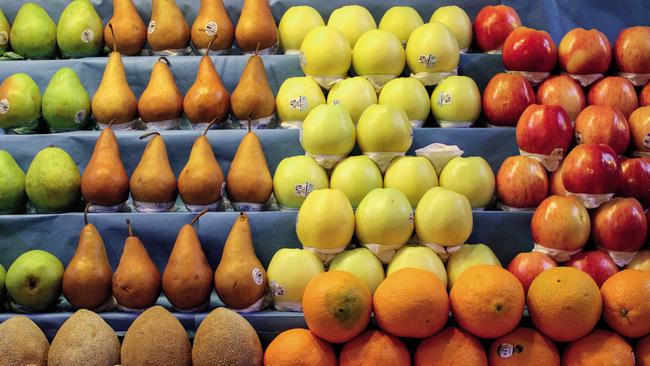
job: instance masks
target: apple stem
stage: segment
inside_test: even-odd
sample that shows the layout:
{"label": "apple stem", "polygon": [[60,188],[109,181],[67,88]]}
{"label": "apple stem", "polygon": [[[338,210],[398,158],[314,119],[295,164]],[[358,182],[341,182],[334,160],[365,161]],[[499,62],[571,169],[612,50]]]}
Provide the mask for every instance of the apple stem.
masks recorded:
{"label": "apple stem", "polygon": [[217,122],[218,117],[215,117],[207,126],[201,135],[206,136],[208,132]]}
{"label": "apple stem", "polygon": [[198,221],[200,217],[201,217],[210,210],[207,208],[202,211],[196,216],[193,219],[190,224],[192,226]]}
{"label": "apple stem", "polygon": [[160,136],[160,133],[158,132],[149,132],[151,133],[147,133],[139,137],[140,140],[145,139],[153,135],[157,135]]}
{"label": "apple stem", "polygon": [[127,218],[126,221],[128,233],[129,238],[134,236],[133,233],[130,219]]}
{"label": "apple stem", "polygon": [[88,225],[88,213],[90,206],[91,206],[95,203],[91,202],[88,202],[84,209],[84,225]]}

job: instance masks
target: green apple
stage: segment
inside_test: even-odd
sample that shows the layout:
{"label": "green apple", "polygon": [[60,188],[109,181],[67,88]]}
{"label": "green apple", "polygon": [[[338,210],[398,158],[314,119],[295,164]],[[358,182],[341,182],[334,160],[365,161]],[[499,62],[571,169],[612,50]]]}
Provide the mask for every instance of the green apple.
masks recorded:
{"label": "green apple", "polygon": [[[306,75],[310,76],[340,79],[346,76],[351,65],[351,46],[343,33],[334,28],[326,26],[319,26],[311,29],[306,35],[300,47],[301,56],[300,60],[302,69]],[[320,82],[321,86],[328,86],[329,82]]]}
{"label": "green apple", "polygon": [[418,27],[424,24],[422,17],[419,14],[414,8],[406,6],[394,6],[386,11],[380,21],[378,28],[379,29],[391,32],[398,38],[404,47],[405,47],[411,33]]}
{"label": "green apple", "polygon": [[334,105],[322,104],[312,110],[302,124],[302,128],[300,138],[301,145],[307,154],[315,158],[318,163],[327,169],[331,168],[339,161],[350,153],[354,147],[356,138],[355,128],[349,115],[345,109],[340,105]]}
{"label": "green apple", "polygon": [[360,148],[364,153],[369,152],[394,152],[405,153],[410,147],[412,143],[412,130],[409,118],[402,107],[395,105],[372,105],[363,112],[359,120],[357,127],[357,142]]}
{"label": "green apple", "polygon": [[469,201],[472,208],[483,208],[489,205],[493,198],[495,189],[495,176],[490,166],[484,158],[480,157],[456,157],[448,162],[443,169],[440,175],[440,186],[464,195]]}
{"label": "green apple", "polygon": [[429,22],[439,22],[447,26],[454,36],[457,41],[458,45],[461,50],[466,50],[470,47],[472,40],[472,24],[470,18],[464,10],[457,6],[444,6],[437,9],[432,15]]}
{"label": "green apple", "polygon": [[481,265],[496,265],[501,267],[501,263],[492,250],[487,246],[483,244],[467,244],[462,246],[459,250],[452,254],[448,260],[447,265],[447,274],[449,281],[449,288],[451,289],[458,278],[464,271],[474,266]]}
{"label": "green apple", "polygon": [[314,108],[326,102],[323,92],[319,85],[311,77],[293,77],[285,80],[280,87],[276,97],[276,111],[285,128],[293,126],[299,128],[301,123]]}
{"label": "green apple", "polygon": [[417,206],[415,214],[415,226],[416,232],[422,244],[433,244],[445,247],[450,246],[456,246],[464,244],[471,234],[473,226],[473,219],[471,207],[467,198],[460,194],[441,187],[434,187],[424,194]]}
{"label": "green apple", "polygon": [[366,195],[357,208],[355,215],[356,222],[355,233],[361,244],[365,246],[385,263],[389,263],[396,250],[405,245],[411,237],[414,228],[412,208],[406,196],[398,190],[389,188],[377,188]]}
{"label": "green apple", "polygon": [[379,285],[384,279],[384,268],[378,258],[365,248],[355,248],[357,249],[347,250],[340,253],[335,256],[329,266],[329,270],[342,270],[353,274],[363,281],[373,294]]}
{"label": "green apple", "polygon": [[378,28],[371,13],[365,8],[359,5],[347,5],[334,10],[331,14],[328,20],[327,26],[341,31],[345,36],[348,41],[351,48],[354,48],[357,41],[363,34],[370,30]]}
{"label": "green apple", "polygon": [[404,109],[413,127],[421,127],[427,119],[430,113],[431,109],[430,97],[426,89],[422,83],[416,79],[408,77],[402,77],[391,80],[384,85],[379,95],[378,104],[399,105]]}
{"label": "green apple", "polygon": [[447,273],[444,264],[438,255],[430,248],[425,246],[408,245],[399,249],[389,264],[386,271],[386,276],[389,276],[393,273],[403,268],[419,268],[430,272],[434,274],[447,286]]}
{"label": "green apple", "polygon": [[360,76],[342,80],[334,85],[327,95],[327,103],[333,105],[342,105],[349,114],[355,126],[358,122],[360,116],[365,109],[371,105],[377,104],[377,95],[373,85],[365,78]]}
{"label": "green apple", "polygon": [[0,263],[0,302],[2,301],[4,297],[5,287],[5,279],[6,273],[4,268]]}
{"label": "green apple", "polygon": [[292,6],[285,12],[280,20],[278,27],[278,35],[280,46],[286,54],[297,53],[308,31],[315,27],[325,25],[324,21],[319,12],[312,7],[308,6]]}
{"label": "green apple", "polygon": [[392,161],[385,173],[384,180],[384,187],[400,190],[408,199],[413,209],[415,208],[422,197],[429,189],[438,186],[438,177],[430,161],[426,157],[412,156],[399,157]]}
{"label": "green apple", "polygon": [[312,252],[301,249],[282,248],[274,254],[268,266],[267,273],[269,286],[275,309],[279,311],[302,311],[302,298],[305,288],[310,280],[319,274],[324,272],[324,266],[318,257]]}
{"label": "green apple", "polygon": [[473,79],[466,76],[458,76],[454,75],[446,78],[436,86],[431,96],[431,108],[434,118],[439,122],[442,127],[467,127],[474,123],[480,115],[481,111],[481,95],[477,86]]}
{"label": "green apple", "polygon": [[274,195],[280,207],[287,209],[298,209],[306,198],[313,190],[325,188],[329,188],[329,182],[327,174],[323,168],[312,158],[308,156],[294,156],[282,160],[278,166],[273,176],[273,187]]}
{"label": "green apple", "polygon": [[359,156],[350,156],[337,163],[332,172],[330,182],[330,187],[342,191],[348,198],[353,208],[357,207],[361,201],[368,193],[374,189],[383,187],[382,175],[378,167],[371,159],[364,155]]}
{"label": "green apple", "polygon": [[406,58],[407,64],[412,73],[421,73],[448,72],[457,68],[460,59],[458,43],[449,29],[441,23],[434,22],[425,24],[415,29],[411,34],[407,43],[406,52]]}
{"label": "green apple", "polygon": [[[354,70],[358,75],[379,76],[387,76],[388,80],[402,74],[405,64],[405,52],[403,47],[398,38],[393,34],[387,31],[373,29],[365,33],[359,38],[354,47],[352,57],[352,63]],[[382,86],[387,81],[381,80],[377,80],[382,83],[377,86]]]}
{"label": "green apple", "polygon": [[64,271],[64,267],[60,260],[53,255],[45,251],[39,250],[31,250],[20,255],[11,265],[6,273],[5,284],[8,294],[16,304],[35,309],[41,310],[53,305],[57,300],[61,292],[62,279]]}

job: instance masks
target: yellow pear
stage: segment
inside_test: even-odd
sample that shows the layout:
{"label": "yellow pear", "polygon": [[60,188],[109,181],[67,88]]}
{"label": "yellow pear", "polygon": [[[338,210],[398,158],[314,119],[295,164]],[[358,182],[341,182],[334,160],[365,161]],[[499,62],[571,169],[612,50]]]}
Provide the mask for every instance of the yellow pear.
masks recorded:
{"label": "yellow pear", "polygon": [[185,49],[188,46],[190,38],[190,30],[182,12],[174,0],[152,0],[152,14],[148,29],[147,39],[152,51],[175,50]]}
{"label": "yellow pear", "polygon": [[167,152],[164,141],[158,132],[142,135],[141,139],[154,135],[154,138],[148,143],[136,168],[133,172],[130,179],[131,193],[133,199],[137,210],[143,212],[167,211],[173,206],[177,196],[177,181],[170,165]]}
{"label": "yellow pear", "polygon": [[268,283],[264,268],[256,256],[253,244],[248,216],[244,213],[240,213],[233,226],[226,241],[221,259],[214,276],[215,288],[220,299],[229,307],[236,309],[246,309],[256,304],[265,294]]}
{"label": "yellow pear", "polygon": [[197,50],[205,50],[216,35],[216,39],[212,44],[210,50],[220,50],[229,49],[232,45],[235,29],[222,0],[201,0],[199,11],[191,29],[191,40]]}
{"label": "yellow pear", "polygon": [[231,98],[231,104],[234,115],[241,121],[245,121],[250,119],[255,120],[273,115],[275,108],[275,98],[268,81],[262,58],[260,55],[252,55],[249,59],[241,75],[239,83],[233,92]]}
{"label": "yellow pear", "polygon": [[[131,0],[113,0],[113,16],[104,29],[104,41],[111,51],[116,51],[128,56],[139,55],[144,47],[147,39],[147,29],[135,6]],[[113,32],[114,31],[119,39],[114,41]],[[108,24],[112,25],[113,30],[112,32]]]}
{"label": "yellow pear", "polygon": [[268,0],[244,0],[240,17],[236,27],[235,36],[239,48],[244,52],[249,52],[266,49],[274,46],[277,41],[277,29]]}
{"label": "yellow pear", "polygon": [[153,67],[149,82],[138,102],[138,109],[141,119],[145,122],[157,122],[171,120],[180,118],[183,113],[183,97],[175,82],[174,77],[169,68],[170,63],[166,58],[160,57]]}

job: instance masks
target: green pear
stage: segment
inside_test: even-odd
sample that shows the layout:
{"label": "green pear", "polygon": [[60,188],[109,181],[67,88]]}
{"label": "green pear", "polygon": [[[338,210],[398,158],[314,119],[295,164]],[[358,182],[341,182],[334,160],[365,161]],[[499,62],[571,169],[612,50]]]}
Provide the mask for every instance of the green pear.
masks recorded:
{"label": "green pear", "polygon": [[14,128],[23,127],[32,129],[36,126],[41,115],[41,95],[38,86],[30,76],[24,73],[18,73],[10,76],[4,80],[0,86],[0,128]]}
{"label": "green pear", "polygon": [[385,277],[383,266],[379,259],[366,248],[355,248],[357,249],[343,251],[335,256],[329,266],[329,270],[342,270],[354,274],[368,286],[369,290],[373,293]]}
{"label": "green pear", "polygon": [[40,5],[29,2],[23,5],[19,10],[12,25],[10,35],[10,43],[13,51],[26,58],[34,59],[51,58],[54,56],[56,49],[56,26],[54,22],[45,10]]}
{"label": "green pear", "polygon": [[484,244],[467,244],[462,246],[459,250],[450,256],[447,263],[447,274],[449,281],[449,288],[453,287],[455,282],[465,270],[478,265],[495,265],[500,267],[502,266],[499,260],[491,249]]}
{"label": "green pear", "polygon": [[24,209],[26,199],[25,190],[25,175],[23,171],[10,154],[4,150],[0,150],[0,214],[9,214],[19,212]]}
{"label": "green pear", "polygon": [[405,194],[414,209],[424,194],[430,189],[438,185],[438,178],[435,169],[429,160],[425,157],[413,156],[399,157],[392,161],[385,172],[384,181],[385,188],[393,188],[398,190]]}
{"label": "green pear", "polygon": [[0,54],[8,49],[9,41],[10,25],[1,8],[0,11]]}
{"label": "green pear", "polygon": [[279,206],[284,209],[299,209],[305,199],[312,191],[329,187],[329,180],[326,172],[312,157],[304,156],[296,156],[283,159],[278,166],[273,176],[273,192]]}
{"label": "green pear", "polygon": [[26,176],[26,182],[25,186],[27,195],[29,199],[39,212],[59,212],[67,210],[79,202],[80,194],[80,174],[74,161],[70,155],[62,149],[55,147],[49,147],[42,150],[36,155],[28,169]]}
{"label": "green pear", "polygon": [[321,261],[313,252],[301,249],[287,248],[282,248],[274,254],[268,266],[267,274],[269,286],[275,309],[279,311],[302,311],[302,296],[307,285],[311,279],[319,274],[324,272],[324,267]]}
{"label": "green pear", "polygon": [[374,87],[366,78],[359,76],[342,80],[334,85],[328,94],[327,99],[327,103],[331,105],[342,105],[349,114],[354,124],[356,125],[363,111],[368,107],[377,103],[377,95]]}
{"label": "green pear", "polygon": [[5,284],[8,294],[16,304],[29,307],[35,310],[42,310],[54,304],[59,297],[61,290],[64,267],[60,260],[53,255],[43,250],[31,250],[20,255],[11,265],[7,271],[5,279]]}
{"label": "green pear", "polygon": [[2,301],[4,297],[5,289],[5,279],[6,273],[4,268],[0,263],[0,301]]}
{"label": "green pear", "polygon": [[431,248],[425,246],[407,245],[398,250],[389,264],[386,270],[386,276],[389,276],[394,273],[403,268],[416,268],[425,270],[435,274],[443,283],[446,288],[448,280],[446,269],[441,259]]}
{"label": "green pear", "polygon": [[330,181],[330,187],[342,191],[348,198],[353,208],[356,208],[364,197],[372,190],[383,187],[381,172],[377,166],[371,159],[364,155],[358,156],[351,156],[340,161],[333,169]]}
{"label": "green pear", "polygon": [[57,71],[51,79],[43,95],[42,102],[42,110],[43,116],[52,131],[59,132],[57,131],[75,130],[81,128],[85,123],[90,115],[90,98],[77,75],[71,68],[63,67]]}
{"label": "green pear", "polygon": [[464,195],[469,201],[473,209],[478,208],[483,208],[489,205],[493,198],[495,190],[495,176],[490,166],[484,158],[480,157],[456,157],[449,161],[440,174],[440,186]]}
{"label": "green pear", "polygon": [[103,24],[92,3],[88,0],[73,0],[62,12],[58,22],[57,31],[57,42],[63,56],[75,58],[78,57],[89,57],[98,55],[103,46]]}

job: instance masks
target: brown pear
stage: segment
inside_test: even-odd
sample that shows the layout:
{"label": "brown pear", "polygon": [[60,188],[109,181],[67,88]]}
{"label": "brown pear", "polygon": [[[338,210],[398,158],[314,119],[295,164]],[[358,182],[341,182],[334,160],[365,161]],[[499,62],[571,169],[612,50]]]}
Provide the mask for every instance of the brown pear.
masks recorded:
{"label": "brown pear", "polygon": [[176,200],[177,194],[177,182],[169,161],[167,152],[163,138],[156,132],[143,135],[141,139],[154,135],[147,145],[139,162],[130,179],[131,193],[133,200],[142,203],[170,203],[171,207]]}
{"label": "brown pear", "polygon": [[191,29],[191,37],[193,45],[199,50],[206,49],[216,34],[216,38],[211,46],[211,50],[220,50],[229,49],[232,45],[234,34],[234,26],[228,14],[224,5],[223,0],[201,0],[199,11]]}
{"label": "brown pear", "polygon": [[207,210],[204,210],[201,214],[197,215],[190,224],[184,225],[179,232],[162,277],[162,285],[164,293],[172,305],[179,310],[188,310],[196,308],[204,304],[209,298],[212,287],[212,270],[203,251],[197,234],[193,226]]}
{"label": "brown pear", "polygon": [[261,56],[257,55],[252,55],[249,59],[242,73],[239,83],[232,94],[231,103],[233,112],[240,121],[245,121],[249,119],[257,119],[271,116],[275,110],[275,97],[268,82],[267,76]]}
{"label": "brown pear", "polygon": [[70,304],[76,308],[93,309],[105,303],[111,296],[112,269],[108,260],[104,243],[95,226],[87,221],[88,204],[84,213],[85,225],[80,234],[79,240],[75,254],[66,268],[62,279],[62,290],[63,294]]}
{"label": "brown pear", "polygon": [[233,226],[226,241],[221,259],[214,276],[215,288],[219,297],[228,307],[236,309],[246,309],[263,297],[267,287],[267,275],[262,265],[255,254],[248,217],[245,213],[240,213]]}
{"label": "brown pear", "polygon": [[121,53],[128,56],[139,55],[144,47],[147,37],[147,28],[132,1],[133,0],[113,0],[113,15],[108,24],[112,24],[114,31],[118,39],[115,43],[113,35],[108,25],[104,29],[104,39],[106,44],[112,51],[116,51]]}
{"label": "brown pear", "polygon": [[[138,115],[137,106],[137,100],[128,83],[121,55],[118,51],[112,51],[109,56],[101,82],[92,100],[91,106],[94,118],[98,123],[106,125],[113,121],[115,125],[127,123],[136,119]],[[117,40],[114,34],[113,40],[114,49],[117,49]],[[107,27],[114,30],[110,22]]]}
{"label": "brown pear", "polygon": [[197,138],[194,143],[187,164],[181,172],[178,181],[178,187],[179,193],[186,205],[193,205],[200,206],[213,204],[222,198],[222,188],[225,182],[224,175],[216,158],[214,152],[206,135],[211,125],[209,125],[205,130],[202,135]]}
{"label": "brown pear", "polygon": [[138,102],[138,109],[141,119],[145,122],[157,122],[181,118],[183,112],[183,97],[175,82],[174,77],[169,67],[170,65],[169,60],[161,56],[153,67],[148,85],[141,96]]}
{"label": "brown pear", "polygon": [[266,49],[274,46],[277,41],[277,28],[268,0],[244,0],[240,17],[236,27],[235,36],[239,48],[244,52],[251,52],[260,49]]}
{"label": "brown pear", "polygon": [[216,70],[208,53],[202,57],[199,65],[195,82],[186,93],[183,103],[183,107],[185,114],[192,124],[205,123],[209,123],[214,120],[220,122],[227,119],[230,106],[230,97],[219,75]]}
{"label": "brown pear", "polygon": [[269,199],[273,189],[272,177],[268,168],[263,149],[258,137],[250,129],[249,123],[249,130],[240,143],[229,169],[226,181],[226,185],[228,197],[231,202],[243,202],[261,204],[265,203]]}
{"label": "brown pear", "polygon": [[173,50],[184,49],[189,45],[190,35],[190,30],[182,12],[174,0],[152,0],[152,14],[148,29],[147,39],[152,51]]}
{"label": "brown pear", "polygon": [[130,222],[130,220],[126,219],[129,235],[125,242],[123,252],[116,270],[113,277],[112,288],[113,295],[121,306],[132,309],[140,309],[147,308],[155,304],[160,294],[162,277],[158,269],[152,260],[143,244],[138,237],[133,234]]}
{"label": "brown pear", "polygon": [[81,190],[83,198],[87,202],[92,202],[98,205],[105,206],[115,206],[123,203],[128,199],[129,193],[129,178],[122,163],[119,146],[115,135],[111,128],[109,122],[109,126],[101,132],[96,142],[93,153],[81,177]]}

